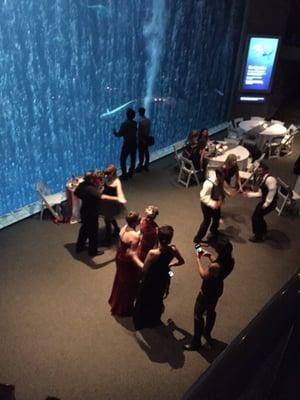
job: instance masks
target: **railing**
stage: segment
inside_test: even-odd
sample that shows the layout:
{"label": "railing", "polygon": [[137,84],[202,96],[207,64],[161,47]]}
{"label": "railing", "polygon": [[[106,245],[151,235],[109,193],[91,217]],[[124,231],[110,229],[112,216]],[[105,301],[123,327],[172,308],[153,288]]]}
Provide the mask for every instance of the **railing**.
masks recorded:
{"label": "railing", "polygon": [[[266,305],[259,313],[240,334],[220,355],[183,396],[181,400],[231,400],[249,398],[259,399],[263,397],[243,397],[243,393],[247,392],[256,378],[256,373],[266,361],[275,350],[279,355],[276,359],[279,363],[275,368],[274,375],[276,379],[276,371],[280,371],[280,361],[284,356],[284,352],[288,344],[289,338],[300,312],[300,269],[290,280]],[[272,392],[272,388],[276,382],[273,380],[270,387],[268,389],[268,393]],[[265,396],[264,399],[269,399],[269,396]]]}

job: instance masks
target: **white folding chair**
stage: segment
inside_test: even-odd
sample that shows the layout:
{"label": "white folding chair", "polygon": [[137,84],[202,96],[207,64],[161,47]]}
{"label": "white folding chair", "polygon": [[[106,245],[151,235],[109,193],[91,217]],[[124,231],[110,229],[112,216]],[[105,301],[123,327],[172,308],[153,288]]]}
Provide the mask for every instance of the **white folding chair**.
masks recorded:
{"label": "white folding chair", "polygon": [[251,118],[249,119],[254,120],[262,121],[265,119],[263,117],[257,116],[251,116]]}
{"label": "white folding chair", "polygon": [[233,121],[234,128],[238,128],[239,127],[239,123],[243,121],[245,119],[242,117],[236,117],[238,118],[234,118]]}
{"label": "white folding chair", "polygon": [[271,140],[266,142],[264,149],[264,151],[267,155],[268,159],[279,158],[280,154],[282,139],[283,141],[284,136],[276,136],[278,137],[273,137]]}
{"label": "white folding chair", "polygon": [[240,141],[241,138],[243,134],[243,130],[240,128],[239,127],[239,123],[243,121],[243,119],[242,117],[238,117],[229,122],[227,129],[227,137],[234,140],[239,141]]}
{"label": "white folding chair", "polygon": [[261,162],[264,158],[265,157],[265,153],[263,153],[259,158],[252,163],[249,164],[246,171],[239,170],[239,176],[241,181],[241,185],[242,189],[248,185],[249,184],[250,184],[252,189],[254,189],[255,183],[256,172]]}
{"label": "white folding chair", "polygon": [[284,122],[279,120],[271,119],[271,123],[276,124],[284,125]]}
{"label": "white folding chair", "polygon": [[66,199],[66,195],[63,193],[50,194],[49,190],[42,179],[36,184],[35,190],[40,200],[40,220],[42,220],[43,214],[45,209],[48,208],[51,213],[54,217],[59,219],[59,215],[56,209],[61,203],[63,201]]}
{"label": "white folding chair", "polygon": [[278,198],[276,209],[276,212],[277,210],[279,217],[285,207],[285,206],[291,204],[291,201],[293,196],[293,192],[291,188],[283,181],[279,178],[277,178],[277,182],[278,186],[277,190]]}
{"label": "white folding chair", "polygon": [[298,128],[293,124],[289,124],[291,125],[288,127],[288,133],[293,134],[291,133],[298,132]]}
{"label": "white folding chair", "polygon": [[294,133],[289,133],[284,136],[281,142],[280,149],[280,155],[288,155],[292,154],[292,150],[293,144],[294,139],[297,133],[297,131],[292,132]]}
{"label": "white folding chair", "polygon": [[180,169],[177,182],[182,184],[187,188],[189,185],[191,178],[194,178],[197,184],[199,185],[199,179],[197,173],[201,172],[199,171],[201,170],[196,170],[192,161],[186,158],[181,155],[180,160]]}
{"label": "white folding chair", "polygon": [[174,157],[180,169],[181,163],[181,151],[179,150],[182,150],[182,145],[177,144],[173,144],[174,153]]}

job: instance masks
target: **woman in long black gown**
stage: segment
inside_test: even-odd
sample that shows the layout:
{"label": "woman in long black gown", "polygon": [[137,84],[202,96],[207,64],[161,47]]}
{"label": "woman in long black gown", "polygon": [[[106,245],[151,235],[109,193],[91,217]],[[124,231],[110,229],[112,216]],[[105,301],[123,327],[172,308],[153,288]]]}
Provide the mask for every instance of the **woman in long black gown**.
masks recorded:
{"label": "woman in long black gown", "polygon": [[[161,324],[161,320],[160,319],[164,309],[163,298],[168,294],[168,290],[170,278],[170,267],[181,265],[185,262],[175,245],[170,245],[173,235],[174,229],[170,226],[163,226],[158,229],[158,248],[150,250],[146,258],[143,268],[143,274],[134,310],[133,319],[136,330],[148,327],[151,328]],[[177,260],[172,263],[170,262],[175,258]]]}

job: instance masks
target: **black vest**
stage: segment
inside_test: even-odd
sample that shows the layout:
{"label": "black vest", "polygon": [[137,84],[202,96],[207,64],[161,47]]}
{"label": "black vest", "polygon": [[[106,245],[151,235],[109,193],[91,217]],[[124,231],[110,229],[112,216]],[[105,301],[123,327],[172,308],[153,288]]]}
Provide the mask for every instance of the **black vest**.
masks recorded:
{"label": "black vest", "polygon": [[219,183],[217,184],[213,183],[213,186],[211,194],[211,199],[217,201],[223,200],[225,196],[224,197],[224,192],[223,185],[219,184]]}
{"label": "black vest", "polygon": [[[266,175],[263,180],[260,186],[260,187],[262,194],[262,203],[264,203],[268,194],[269,190],[265,182],[266,182],[266,179],[271,175]],[[277,201],[278,193],[277,195],[277,191],[271,203],[272,204]]]}

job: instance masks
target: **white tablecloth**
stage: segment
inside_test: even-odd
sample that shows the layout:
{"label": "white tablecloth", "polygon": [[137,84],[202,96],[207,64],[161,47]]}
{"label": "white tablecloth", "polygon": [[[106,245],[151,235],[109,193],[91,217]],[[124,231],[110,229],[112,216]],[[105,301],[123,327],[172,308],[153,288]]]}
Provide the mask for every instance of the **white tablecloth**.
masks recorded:
{"label": "white tablecloth", "polygon": [[271,126],[267,127],[264,131],[259,134],[257,142],[257,145],[260,150],[263,150],[267,142],[268,142],[277,137],[277,138],[282,137],[286,134],[287,130],[288,129],[284,126],[280,124],[272,124]]}
{"label": "white tablecloth", "polygon": [[207,158],[208,162],[208,168],[215,168],[219,167],[223,165],[226,159],[229,154],[234,154],[237,156],[238,160],[238,166],[240,170],[245,170],[247,167],[248,162],[249,152],[245,147],[239,145],[235,147],[227,150],[222,154],[215,157],[209,157]]}
{"label": "white tablecloth", "polygon": [[250,120],[241,121],[239,124],[239,127],[245,132],[247,132],[256,127],[263,124],[264,122],[264,121],[252,119]]}
{"label": "white tablecloth", "polygon": [[[268,142],[277,137],[281,137],[285,135],[287,131],[286,127],[280,124],[273,124],[271,125],[266,127],[266,129],[261,132],[259,132],[257,140],[257,147],[262,151],[263,151],[266,144]],[[254,120],[245,120],[247,121],[242,121],[239,125],[240,128],[245,132],[247,132],[256,127],[260,125],[263,125],[264,121]]]}

